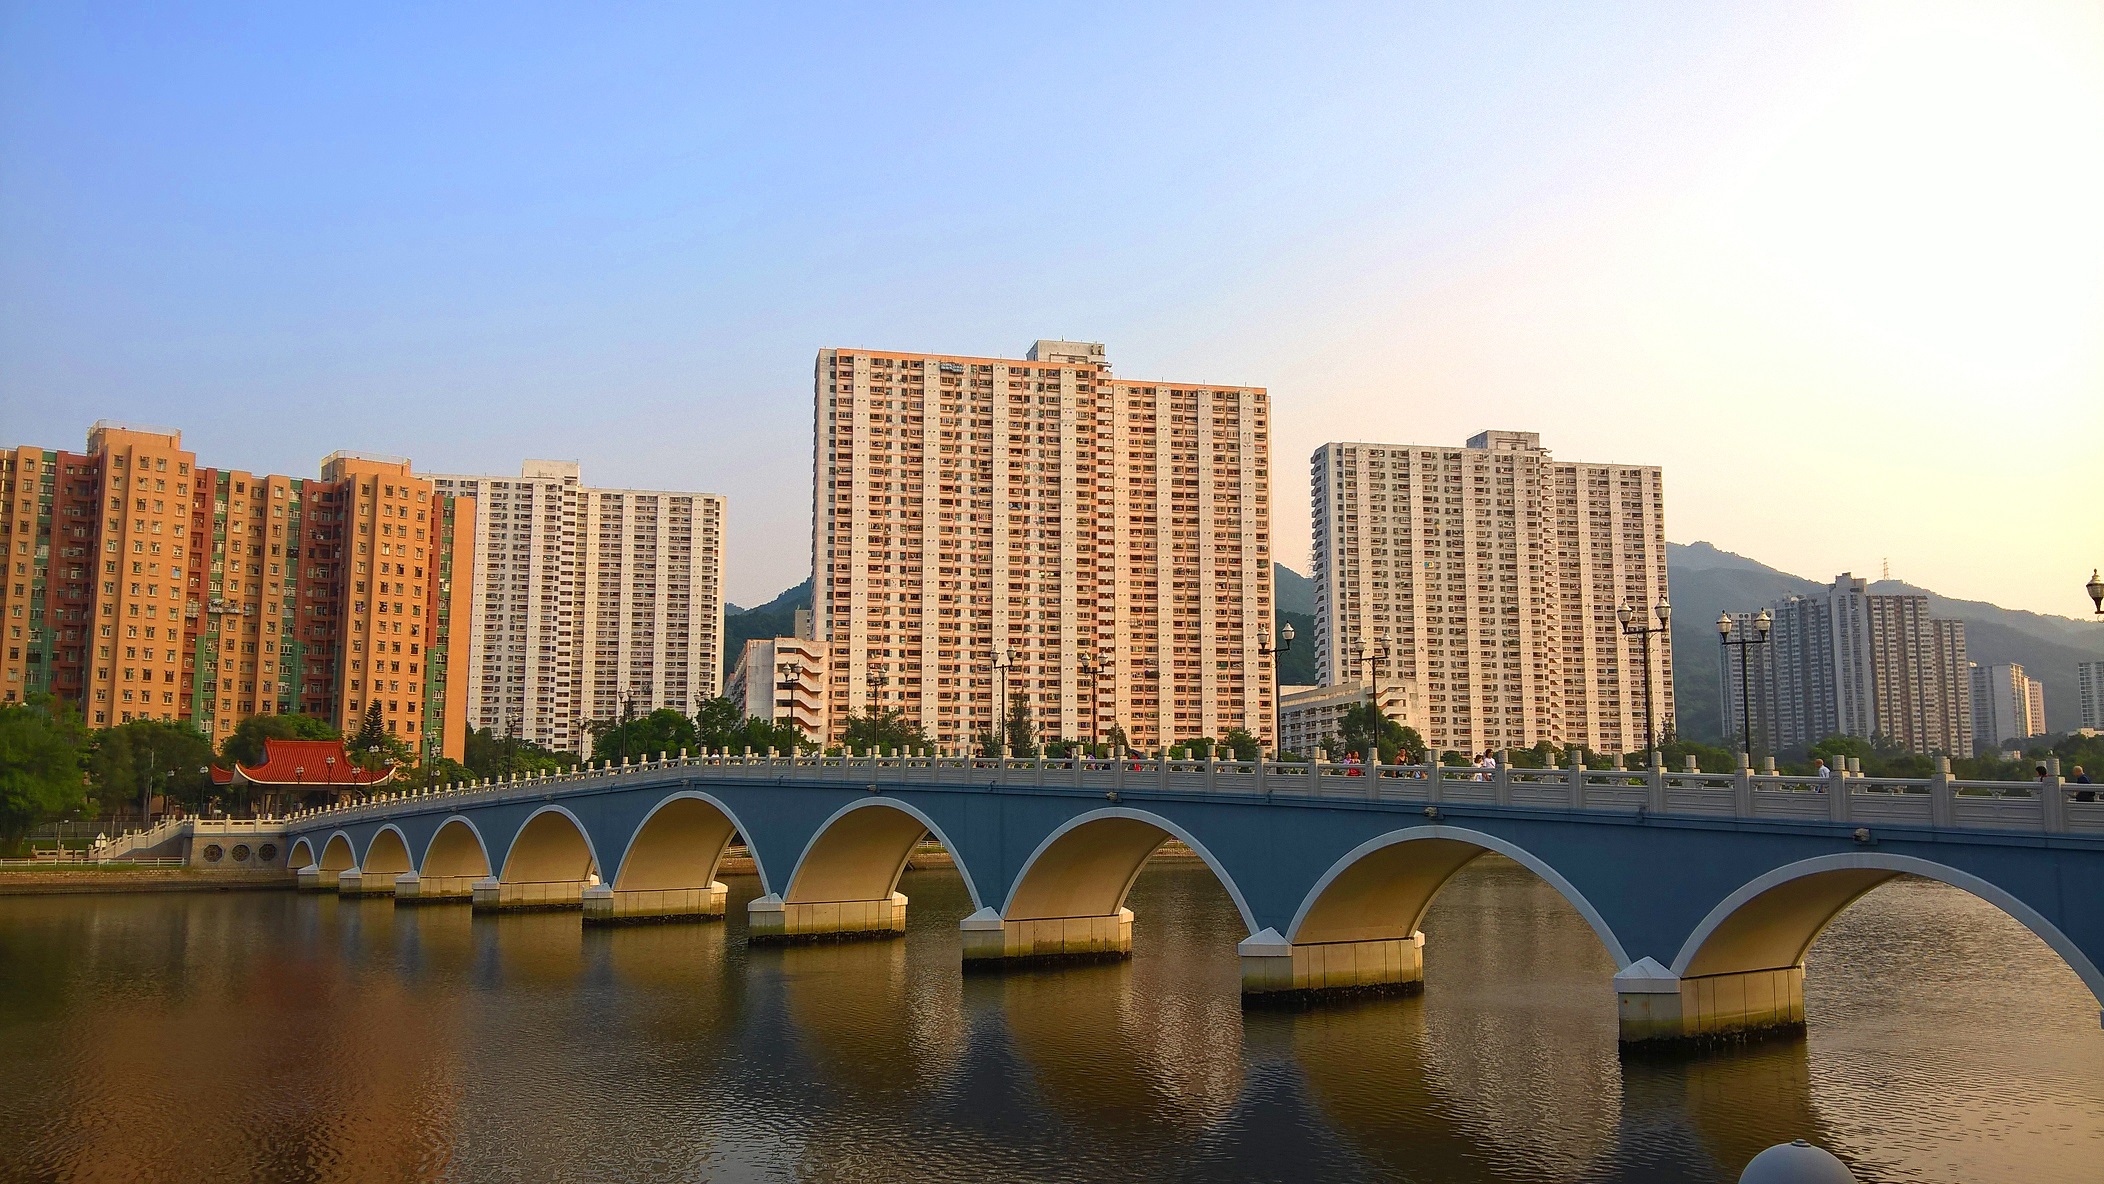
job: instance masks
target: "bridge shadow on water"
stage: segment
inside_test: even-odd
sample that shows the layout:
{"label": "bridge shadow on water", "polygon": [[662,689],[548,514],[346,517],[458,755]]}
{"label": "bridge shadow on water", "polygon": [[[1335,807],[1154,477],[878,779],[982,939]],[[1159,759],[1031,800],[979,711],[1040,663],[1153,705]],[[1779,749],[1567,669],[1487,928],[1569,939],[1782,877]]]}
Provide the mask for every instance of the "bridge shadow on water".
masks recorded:
{"label": "bridge shadow on water", "polygon": [[0,1179],[93,1174],[176,1179],[202,1163],[255,1179],[1002,1179],[1729,1180],[1760,1147],[1801,1136],[1835,1147],[1868,1179],[2090,1179],[2104,1156],[2104,1045],[2080,981],[2022,926],[1959,891],[1907,879],[1878,888],[1832,926],[1811,951],[1806,1034],[1683,1056],[1624,1056],[1618,1050],[1611,958],[1565,898],[1518,864],[1487,856],[1450,881],[1427,914],[1423,993],[1244,1012],[1234,945],[1246,932],[1233,902],[1202,863],[1161,855],[1133,889],[1133,956],[1124,960],[963,975],[958,924],[973,904],[954,871],[909,871],[904,939],[748,947],[743,923],[757,880],[730,875],[728,921],[588,929],[573,911],[475,917],[466,909],[292,895],[0,902],[0,1057],[17,1070],[0,1079],[0,1115],[19,1136],[0,1149]]}

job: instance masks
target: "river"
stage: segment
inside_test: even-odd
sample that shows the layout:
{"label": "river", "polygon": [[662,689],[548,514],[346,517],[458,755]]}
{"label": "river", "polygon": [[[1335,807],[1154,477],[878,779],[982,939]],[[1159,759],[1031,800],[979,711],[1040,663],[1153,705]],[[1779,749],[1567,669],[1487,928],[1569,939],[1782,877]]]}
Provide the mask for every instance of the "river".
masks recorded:
{"label": "river", "polygon": [[2104,1043],[2096,1003],[2060,959],[2014,921],[1958,890],[1913,880],[1876,889],[1819,938],[1807,962],[1808,1035],[1690,1057],[1618,1057],[1609,958],[1574,910],[1524,868],[1489,856],[1457,876],[1427,915],[1424,994],[1300,1010],[1242,1010],[1233,945],[1243,935],[1234,907],[1202,864],[1157,859],[1134,887],[1134,957],[1123,963],[965,976],[955,923],[970,910],[961,881],[949,870],[908,872],[909,934],[899,941],[747,949],[741,919],[757,882],[733,877],[729,922],[584,931],[575,913],[473,918],[464,907],[406,909],[284,892],[0,899],[0,1179],[9,1180],[1075,1180],[1729,1181],[1762,1146],[1803,1136],[1837,1151],[1867,1181],[2104,1180]]}

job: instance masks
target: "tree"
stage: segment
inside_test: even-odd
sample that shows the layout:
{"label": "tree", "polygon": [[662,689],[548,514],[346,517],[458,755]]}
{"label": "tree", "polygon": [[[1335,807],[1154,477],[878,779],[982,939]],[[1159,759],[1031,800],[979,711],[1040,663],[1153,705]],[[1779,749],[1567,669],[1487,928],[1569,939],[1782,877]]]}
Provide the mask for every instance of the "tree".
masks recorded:
{"label": "tree", "polygon": [[1103,745],[1110,753],[1121,753],[1131,748],[1128,735],[1121,725],[1113,725],[1104,736]]}
{"label": "tree", "polygon": [[918,723],[907,719],[901,709],[878,707],[868,716],[850,716],[843,727],[843,743],[849,751],[876,754],[887,754],[893,751],[913,751],[932,747],[932,742]]}
{"label": "tree", "polygon": [[630,705],[620,721],[595,721],[588,725],[594,736],[593,760],[653,759],[661,753],[673,754],[696,746],[696,731],[693,721],[680,712],[669,708],[661,708],[638,718]]}
{"label": "tree", "polygon": [[1004,739],[1007,755],[1015,757],[1033,757],[1038,754],[1037,729],[1030,715],[1027,697],[1023,692],[1012,692],[1010,698],[1009,709],[1004,728]]}
{"label": "tree", "polygon": [[237,764],[255,766],[262,763],[266,756],[264,741],[268,739],[332,740],[341,738],[341,734],[327,719],[298,713],[253,715],[242,720],[222,744],[220,754],[222,763],[228,767]]}
{"label": "tree", "polygon": [[370,703],[355,737],[346,747],[348,760],[358,768],[375,772],[396,766],[413,766],[416,762],[415,754],[405,741],[387,731],[379,702],[375,700]]}
{"label": "tree", "polygon": [[740,708],[736,702],[726,697],[718,697],[704,702],[697,711],[694,720],[697,745],[706,750],[739,750],[743,745],[747,728]]}
{"label": "tree", "polygon": [[1261,745],[1255,736],[1242,727],[1231,728],[1221,739],[1220,746],[1228,752],[1231,759],[1240,762],[1252,762],[1261,759]]}
{"label": "tree", "polygon": [[463,754],[467,775],[472,778],[507,778],[515,773],[525,775],[561,771],[576,767],[581,761],[575,754],[550,750],[540,745],[508,735],[499,738],[492,729],[470,729],[467,735]]}
{"label": "tree", "polygon": [[162,794],[194,810],[220,793],[207,772],[215,757],[209,740],[188,722],[140,720],[122,724],[96,732],[89,741],[88,771],[102,810],[108,814],[141,801],[143,793]]}
{"label": "tree", "polygon": [[1377,763],[1417,763],[1423,760],[1425,745],[1420,734],[1379,712],[1370,704],[1360,703],[1347,708],[1340,722],[1339,734],[1327,747],[1332,760],[1344,754],[1357,753],[1364,759],[1377,755]]}
{"label": "tree", "polygon": [[77,714],[69,707],[41,693],[22,705],[0,705],[0,840],[15,844],[37,824],[81,809],[85,805],[81,770],[84,735]]}

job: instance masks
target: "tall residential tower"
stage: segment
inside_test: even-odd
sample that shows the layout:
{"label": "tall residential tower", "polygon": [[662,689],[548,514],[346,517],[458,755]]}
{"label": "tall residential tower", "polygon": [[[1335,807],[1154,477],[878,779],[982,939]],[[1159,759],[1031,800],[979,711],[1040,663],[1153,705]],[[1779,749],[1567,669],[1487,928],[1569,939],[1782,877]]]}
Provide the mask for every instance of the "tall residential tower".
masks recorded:
{"label": "tall residential tower", "polygon": [[996,727],[1003,683],[1043,735],[1106,741],[1119,728],[1136,748],[1154,748],[1243,728],[1268,741],[1273,729],[1270,666],[1258,653],[1258,636],[1272,617],[1268,398],[1261,387],[1114,378],[1101,344],[1040,340],[1023,359],[852,349],[825,349],[816,357],[813,562],[816,639],[830,645],[827,719],[836,734],[851,714],[897,708],[943,747],[965,746]]}

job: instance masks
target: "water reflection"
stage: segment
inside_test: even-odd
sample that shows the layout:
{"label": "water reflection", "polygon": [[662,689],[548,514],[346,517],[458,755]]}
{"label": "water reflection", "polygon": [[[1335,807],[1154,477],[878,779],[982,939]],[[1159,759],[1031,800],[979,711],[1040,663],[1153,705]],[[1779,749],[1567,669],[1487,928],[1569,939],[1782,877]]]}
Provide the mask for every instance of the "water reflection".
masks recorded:
{"label": "water reflection", "polygon": [[1428,914],[1425,994],[1303,1011],[1241,1011],[1237,994],[1238,915],[1209,872],[1193,863],[1152,866],[1134,890],[1135,956],[1127,963],[963,976],[955,924],[971,906],[953,872],[909,872],[906,940],[748,949],[741,935],[752,879],[733,880],[728,921],[584,931],[574,913],[473,918],[468,911],[275,894],[0,900],[0,1178],[509,1179],[513,1178],[1725,1180],[1769,1142],[1805,1135],[1833,1145],[1870,1180],[2093,1179],[2104,1156],[2104,1045],[2088,995],[2065,967],[2014,922],[1956,890],[1905,880],[1880,889],[1839,920],[1813,949],[1807,983],[1808,1036],[1687,1059],[1618,1056],[1606,954],[1567,903],[1520,867],[1487,859],[1461,875]]}

